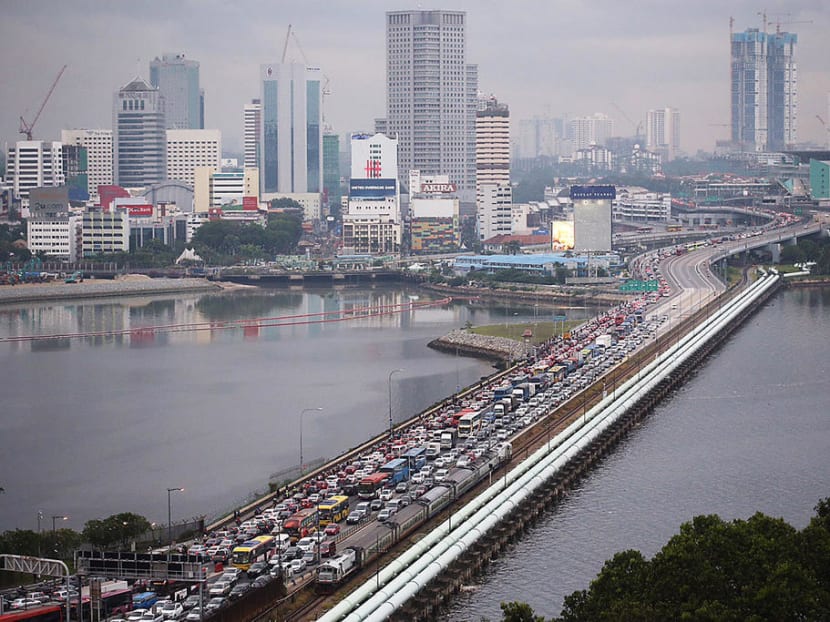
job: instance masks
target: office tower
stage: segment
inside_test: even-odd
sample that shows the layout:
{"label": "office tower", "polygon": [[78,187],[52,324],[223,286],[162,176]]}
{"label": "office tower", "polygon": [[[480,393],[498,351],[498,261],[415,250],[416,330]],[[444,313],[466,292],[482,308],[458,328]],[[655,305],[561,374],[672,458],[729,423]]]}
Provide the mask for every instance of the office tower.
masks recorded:
{"label": "office tower", "polygon": [[607,139],[613,135],[613,120],[606,115],[601,113],[593,114],[595,115],[573,118],[568,121],[566,127],[567,129],[566,138],[572,141],[573,152],[588,147],[592,145],[605,145]]}
{"label": "office tower", "polygon": [[167,130],[167,180],[180,180],[193,188],[194,182],[194,170],[198,167],[219,167],[221,163],[221,130],[202,130]]}
{"label": "office tower", "polygon": [[145,187],[164,181],[166,174],[166,142],[165,119],[163,100],[158,89],[138,77],[123,87],[114,95],[113,118],[113,158],[114,166],[113,175],[115,183],[124,187]]}
{"label": "office tower", "polygon": [[204,129],[203,112],[204,108],[203,93],[199,85],[199,62],[185,59],[184,54],[171,54],[163,54],[160,60],[157,56],[150,64],[150,82],[152,86],[157,87],[164,98],[165,129]]}
{"label": "office tower", "polygon": [[509,110],[506,104],[500,104],[493,96],[483,101],[483,107],[476,112],[476,184],[510,184],[510,127]]}
{"label": "office tower", "polygon": [[63,161],[62,142],[32,141],[17,141],[14,145],[9,147],[6,165],[6,181],[11,184],[13,198],[22,201],[23,208],[28,206],[29,193],[31,189],[43,186],[61,186],[65,184]]}
{"label": "office tower", "polygon": [[260,72],[261,87],[262,125],[260,133],[260,182],[263,193],[320,193],[322,181],[322,106],[321,71],[302,64],[275,63],[261,65]]}
{"label": "office tower", "polygon": [[651,109],[647,112],[646,135],[646,148],[650,151],[658,153],[662,156],[664,162],[670,161],[676,158],[679,148],[679,110],[672,108]]}
{"label": "office tower", "polygon": [[461,11],[425,10],[386,12],[387,58],[387,99],[386,132],[399,138],[399,161],[400,181],[405,184],[410,170],[418,170],[427,175],[446,175],[456,184],[463,199],[473,201],[475,197],[475,120],[477,87],[477,66],[466,64],[466,13]]}
{"label": "office tower", "polygon": [[743,151],[779,151],[796,142],[797,126],[797,71],[794,53],[797,40],[797,34],[782,32],[768,33],[748,28],[744,33],[731,33],[731,119],[732,141]]}
{"label": "office tower", "polygon": [[340,176],[340,146],[339,135],[332,133],[324,133],[323,138],[323,185],[324,203],[328,208],[330,213],[335,213],[339,212],[341,196]]}
{"label": "office tower", "polygon": [[259,168],[260,150],[261,116],[262,107],[259,99],[252,99],[251,103],[244,106],[244,167],[249,168]]}
{"label": "office tower", "polygon": [[478,184],[476,205],[477,209],[476,220],[476,227],[479,239],[483,241],[498,235],[510,235],[512,231],[512,187],[508,184],[486,183]]}
{"label": "office tower", "polygon": [[99,199],[98,192],[98,185],[111,185],[113,181],[113,131],[108,129],[73,129],[61,131],[61,141],[66,145],[77,145],[87,148],[87,162],[88,190],[90,199],[97,203]]}
{"label": "office tower", "polygon": [[605,185],[593,185],[579,186],[573,185],[570,190],[570,196],[573,202],[574,226],[574,252],[610,252],[612,248],[612,203],[616,196],[615,186]]}
{"label": "office tower", "polygon": [[399,252],[402,236],[398,182],[398,140],[379,133],[374,135],[354,133],[351,137],[351,166],[350,185],[347,211],[342,217],[343,246],[357,253],[382,253]]}

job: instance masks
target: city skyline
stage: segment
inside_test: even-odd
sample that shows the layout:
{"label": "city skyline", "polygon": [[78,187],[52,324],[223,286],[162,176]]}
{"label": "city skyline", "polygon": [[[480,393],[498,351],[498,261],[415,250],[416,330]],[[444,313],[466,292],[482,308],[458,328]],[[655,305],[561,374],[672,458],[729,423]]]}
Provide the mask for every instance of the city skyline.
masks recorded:
{"label": "city skyline", "polygon": [[[318,67],[329,81],[324,116],[335,132],[372,131],[375,118],[386,116],[385,12],[416,9],[412,2],[285,2],[274,5],[256,1],[234,6],[215,2],[166,4],[152,0],[139,6],[84,0],[70,4],[5,1],[0,37],[6,44],[6,62],[0,65],[0,82],[6,86],[0,116],[0,141],[11,143],[21,138],[17,131],[21,114],[30,123],[63,63],[69,65],[34,130],[34,139],[59,140],[62,128],[111,129],[112,94],[137,75],[149,81],[149,61],[171,50],[199,61],[205,100],[205,127],[220,128],[227,151],[242,153],[243,106],[259,95],[259,65],[280,59],[289,23],[297,37],[289,42],[287,59]],[[692,155],[698,149],[713,151],[716,139],[729,139],[729,17],[734,17],[734,32],[762,26],[761,11],[766,10],[769,32],[779,29],[798,34],[799,110],[798,141],[824,144],[827,135],[816,114],[826,118],[830,73],[823,64],[830,55],[830,45],[821,28],[830,22],[830,5],[820,0],[772,1],[762,7],[748,0],[733,1],[727,7],[705,0],[688,7],[670,3],[656,5],[642,1],[624,6],[602,0],[583,6],[537,1],[509,4],[446,1],[433,8],[467,11],[467,61],[478,65],[480,91],[509,105],[514,120],[542,117],[584,116],[602,112],[614,119],[617,135],[632,135],[650,108],[669,106],[680,109],[683,116],[682,149]]]}

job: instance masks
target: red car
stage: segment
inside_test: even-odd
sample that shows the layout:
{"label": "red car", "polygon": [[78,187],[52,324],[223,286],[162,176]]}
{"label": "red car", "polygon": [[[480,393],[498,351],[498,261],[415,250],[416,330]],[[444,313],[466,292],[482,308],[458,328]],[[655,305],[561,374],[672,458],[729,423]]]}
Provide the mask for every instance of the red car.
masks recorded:
{"label": "red car", "polygon": [[340,533],[341,529],[340,525],[336,523],[329,523],[325,528],[324,533],[330,536],[334,536]]}

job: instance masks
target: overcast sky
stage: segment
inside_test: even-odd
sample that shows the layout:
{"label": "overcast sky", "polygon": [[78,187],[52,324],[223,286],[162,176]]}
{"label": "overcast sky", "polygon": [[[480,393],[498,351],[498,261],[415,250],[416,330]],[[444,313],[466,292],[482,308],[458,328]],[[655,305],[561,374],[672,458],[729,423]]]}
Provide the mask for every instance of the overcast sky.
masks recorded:
{"label": "overcast sky", "polygon": [[[139,74],[149,81],[149,61],[166,52],[180,52],[201,63],[201,84],[206,94],[206,127],[221,129],[225,151],[241,151],[243,105],[259,95],[258,64],[280,60],[288,24],[292,25],[309,64],[319,66],[330,81],[325,117],[336,133],[373,129],[373,119],[385,115],[385,10],[442,8],[467,11],[467,62],[479,65],[479,89],[510,105],[512,123],[535,116],[573,116],[603,112],[615,119],[617,135],[632,135],[649,108],[677,107],[681,116],[681,146],[685,151],[712,150],[716,139],[728,138],[729,108],[729,17],[735,17],[735,31],[762,26],[760,11],[766,10],[771,32],[780,21],[782,30],[798,33],[799,140],[824,144],[827,135],[816,114],[827,120],[830,85],[830,0],[510,0],[444,1],[431,5],[395,0],[131,0],[0,0],[0,95],[0,141],[18,141],[19,115],[31,121],[62,64],[69,65],[35,128],[35,139],[59,140],[61,128],[112,128],[112,94]],[[292,41],[289,56],[300,57]]]}

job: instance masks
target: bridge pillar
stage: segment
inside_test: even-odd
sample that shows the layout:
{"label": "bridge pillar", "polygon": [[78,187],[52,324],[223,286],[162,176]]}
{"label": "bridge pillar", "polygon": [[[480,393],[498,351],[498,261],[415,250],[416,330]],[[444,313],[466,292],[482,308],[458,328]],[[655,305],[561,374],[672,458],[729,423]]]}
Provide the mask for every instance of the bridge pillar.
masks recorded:
{"label": "bridge pillar", "polygon": [[776,264],[780,262],[781,249],[782,245],[779,243],[771,243],[765,248],[771,253],[772,259],[772,263]]}

